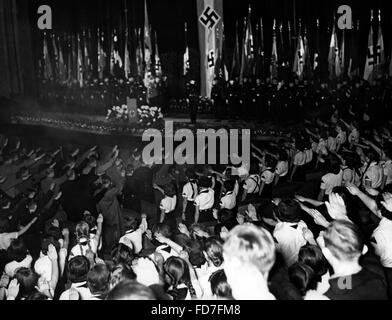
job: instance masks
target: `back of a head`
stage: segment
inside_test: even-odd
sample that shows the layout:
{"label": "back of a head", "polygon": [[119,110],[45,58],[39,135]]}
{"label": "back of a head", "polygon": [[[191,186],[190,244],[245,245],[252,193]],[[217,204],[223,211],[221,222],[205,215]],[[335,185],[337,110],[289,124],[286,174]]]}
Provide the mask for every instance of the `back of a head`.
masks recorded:
{"label": "back of a head", "polygon": [[88,223],[84,221],[80,221],[76,226],[75,231],[76,237],[78,241],[81,239],[89,239],[90,235],[89,236],[90,230]]}
{"label": "back of a head", "polygon": [[27,254],[28,254],[28,251],[23,240],[21,239],[14,239],[10,244],[10,245],[7,250],[7,256],[9,261],[12,261],[21,262],[25,259]]}
{"label": "back of a head", "polygon": [[106,264],[97,264],[92,268],[91,268],[87,275],[87,284],[92,294],[101,294],[107,291],[109,287],[110,276],[110,272]]}
{"label": "back of a head", "polygon": [[78,283],[86,281],[88,272],[89,272],[90,266],[89,260],[84,256],[76,256],[69,261],[67,265],[68,273],[68,280],[72,282],[73,283]]}
{"label": "back of a head", "polygon": [[298,255],[298,261],[299,263],[307,265],[313,269],[317,276],[321,277],[323,275],[328,271],[328,263],[324,256],[320,247],[316,245],[306,245],[301,248]]}
{"label": "back of a head", "polygon": [[334,173],[332,174],[337,174],[340,172],[341,168],[340,166],[341,164],[340,159],[335,155],[331,154],[328,156],[329,168],[329,172]]}
{"label": "back of a head", "polygon": [[323,237],[324,239],[325,247],[331,252],[334,257],[340,261],[345,262],[349,262],[354,261],[359,258],[362,252],[364,247],[364,243],[363,238],[359,229],[356,225],[349,221],[343,220],[334,220],[329,226],[326,230]]}
{"label": "back of a head", "polygon": [[15,275],[15,279],[17,279],[19,284],[19,296],[23,297],[27,297],[31,295],[35,290],[35,289],[38,284],[38,279],[39,277],[32,269],[28,268],[20,268],[16,271]]}
{"label": "back of a head", "polygon": [[278,204],[276,212],[277,217],[280,221],[285,222],[295,223],[300,221],[301,217],[301,209],[299,205],[295,200],[291,199],[284,199]]}
{"label": "back of a head", "polygon": [[225,266],[230,260],[234,259],[238,260],[241,264],[257,268],[262,274],[267,274],[272,267],[275,261],[275,243],[270,233],[266,230],[262,228],[259,228],[252,224],[245,224],[234,227],[231,231],[223,247],[223,255],[225,262]]}
{"label": "back of a head", "polygon": [[135,281],[126,280],[128,281],[123,281],[117,284],[109,293],[106,300],[145,300],[143,301],[150,300],[156,300],[155,294],[154,294],[153,290],[148,287],[141,284]]}
{"label": "back of a head", "polygon": [[317,279],[316,275],[311,267],[307,265],[299,263],[295,263],[289,268],[288,272],[290,280],[299,291],[304,297],[308,290],[315,290],[317,287]]}
{"label": "back of a head", "polygon": [[211,290],[212,294],[222,299],[233,299],[232,295],[232,291],[230,286],[227,281],[227,278],[225,274],[224,270],[219,270],[215,272],[210,276],[209,281],[211,286]]}
{"label": "back of a head", "polygon": [[213,264],[215,267],[219,267],[222,265],[223,261],[223,248],[222,243],[219,239],[210,238],[205,241],[204,246],[204,250],[208,258]]}
{"label": "back of a head", "polygon": [[164,270],[166,275],[170,278],[170,282],[172,282],[168,284],[174,287],[182,283],[186,284],[190,282],[190,277],[189,268],[186,262],[182,259],[178,257],[177,257],[172,256],[168,258],[164,264]]}

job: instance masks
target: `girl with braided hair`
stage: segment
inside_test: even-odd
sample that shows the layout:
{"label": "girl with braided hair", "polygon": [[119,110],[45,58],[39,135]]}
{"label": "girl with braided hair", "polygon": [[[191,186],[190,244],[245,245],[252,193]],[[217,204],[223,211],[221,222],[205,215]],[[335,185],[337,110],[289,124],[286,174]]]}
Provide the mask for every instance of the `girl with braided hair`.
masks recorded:
{"label": "girl with braided hair", "polygon": [[164,280],[167,286],[167,293],[173,297],[173,300],[189,300],[198,298],[201,295],[196,292],[195,287],[199,287],[197,283],[195,285],[195,281],[192,281],[189,263],[181,258],[172,256],[165,261],[164,268]]}

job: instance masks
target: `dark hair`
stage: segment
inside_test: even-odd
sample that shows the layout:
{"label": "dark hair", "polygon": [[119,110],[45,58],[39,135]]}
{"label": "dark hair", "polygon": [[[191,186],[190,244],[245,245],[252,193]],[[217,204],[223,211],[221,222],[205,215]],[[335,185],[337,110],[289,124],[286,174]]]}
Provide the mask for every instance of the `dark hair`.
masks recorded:
{"label": "dark hair", "polygon": [[212,238],[208,238],[204,243],[204,251],[215,267],[219,267],[222,265],[223,261],[223,250],[222,241]]}
{"label": "dark hair", "polygon": [[232,191],[233,191],[235,186],[235,180],[231,179],[227,180],[225,180],[223,186],[224,184],[224,188],[227,192]]}
{"label": "dark hair", "polygon": [[295,223],[300,221],[301,215],[301,209],[299,205],[295,200],[291,199],[283,199],[278,205],[275,211],[277,217],[280,221],[285,222]]}
{"label": "dark hair", "polygon": [[49,245],[53,245],[56,249],[57,252],[60,248],[59,242],[55,239],[52,237],[46,237],[42,239],[41,246],[41,250],[44,255],[47,255],[48,251],[48,249]]}
{"label": "dark hair", "polygon": [[15,261],[19,263],[23,261],[26,257],[28,254],[28,250],[25,245],[24,241],[21,239],[14,239],[10,244],[10,245],[7,250],[7,256],[10,262],[11,261]]}
{"label": "dark hair", "polygon": [[195,170],[191,168],[187,168],[189,169],[186,169],[185,174],[189,181],[193,181],[197,179],[197,176]]}
{"label": "dark hair", "polygon": [[317,287],[317,283],[316,276],[313,270],[310,266],[303,264],[299,263],[295,263],[289,268],[288,272],[290,280],[300,292],[302,296],[305,296],[308,290],[315,290]]}
{"label": "dark hair", "polygon": [[200,268],[204,263],[205,265],[206,260],[203,254],[202,247],[199,241],[190,239],[192,240],[187,241],[185,250],[188,252],[189,256],[189,260],[193,267]]}
{"label": "dark hair", "polygon": [[271,156],[267,154],[264,159],[266,167],[271,168],[273,168],[276,164],[276,159]]}
{"label": "dark hair", "polygon": [[127,231],[128,230],[137,230],[141,223],[141,219],[139,216],[135,215],[128,215],[124,217],[124,225]]}
{"label": "dark hair", "polygon": [[10,225],[9,220],[6,218],[2,218],[4,219],[0,219],[0,234],[3,233],[7,233],[8,229],[9,231]]}
{"label": "dark hair", "polygon": [[153,228],[152,233],[159,233],[163,235],[163,236],[167,238],[171,238],[172,236],[172,231],[171,227],[168,224],[162,223],[158,224],[156,224]]}
{"label": "dark hair", "polygon": [[300,249],[298,256],[298,261],[299,263],[307,265],[312,268],[315,273],[319,278],[318,280],[320,281],[322,276],[328,271],[328,262],[325,258],[322,252],[320,247],[316,245],[310,245],[308,244]]}
{"label": "dark hair", "polygon": [[282,161],[287,161],[288,159],[288,154],[286,150],[284,149],[280,149],[278,152],[279,160]]}
{"label": "dark hair", "polygon": [[90,231],[94,228],[95,228],[97,224],[96,223],[96,218],[91,214],[88,214],[84,215],[84,216],[83,220],[88,224]]}
{"label": "dark hair", "polygon": [[[389,220],[392,220],[392,212],[388,211],[381,202],[385,201],[384,200],[383,195],[383,193],[379,193],[376,198],[375,200],[377,204],[379,211],[380,211],[382,216]],[[389,192],[391,191],[385,190],[383,191],[385,192]]]}
{"label": "dark hair", "polygon": [[251,161],[250,165],[249,172],[250,175],[254,174],[258,174],[259,172],[260,171],[258,162],[254,161]]}
{"label": "dark hair", "polygon": [[[116,285],[122,281],[129,280],[135,280],[137,277],[133,270],[130,266],[123,263],[119,263],[114,266],[111,271],[110,278],[110,285]],[[120,268],[121,270],[120,274],[115,274],[115,271],[119,270]]]}
{"label": "dark hair", "polygon": [[122,263],[126,265],[131,266],[134,258],[134,253],[133,249],[121,243],[118,243],[113,249],[111,253],[112,259],[115,264],[117,264]]}
{"label": "dark hair", "polygon": [[331,154],[328,156],[329,172],[330,172],[334,174],[338,174],[340,172],[341,168],[340,166],[341,164],[340,159],[335,155]]}
{"label": "dark hair", "polygon": [[60,228],[57,227],[50,224],[51,225],[46,225],[45,229],[45,233],[47,237],[51,237],[57,241],[62,238],[62,233],[60,229]]}
{"label": "dark hair", "polygon": [[72,282],[72,283],[76,283],[83,282],[87,280],[87,275],[89,271],[90,267],[90,263],[88,259],[84,256],[76,256],[69,261],[67,265],[68,275],[68,280]]}
{"label": "dark hair", "polygon": [[205,176],[201,176],[199,180],[199,186],[203,188],[209,188],[212,186],[212,182],[211,179]]}
{"label": "dark hair", "polygon": [[[178,292],[177,293],[177,288],[179,284],[185,284],[187,287],[191,296],[192,297],[196,297],[195,291],[191,283],[190,276],[189,268],[187,263],[182,259],[178,257],[171,256],[165,261],[163,268],[166,275],[165,280],[168,286],[172,286],[172,289],[170,293],[176,301]],[[166,279],[169,278],[169,280]]]}
{"label": "dark hair", "polygon": [[19,292],[18,297],[25,297],[29,296],[33,293],[34,293],[36,289],[34,288],[37,286],[39,277],[32,269],[28,268],[19,268],[15,273],[15,279],[17,279],[20,286],[19,288]]}
{"label": "dark hair", "polygon": [[156,297],[152,289],[135,281],[127,280],[119,283],[110,291],[106,299],[107,300],[156,300]]}
{"label": "dark hair", "polygon": [[166,196],[170,197],[174,197],[176,195],[176,191],[175,187],[173,183],[170,183],[166,184],[163,188]]}
{"label": "dark hair", "polygon": [[87,285],[90,290],[92,294],[101,294],[105,293],[108,289],[109,288],[110,272],[106,264],[97,264],[92,268],[91,268],[87,275]]}
{"label": "dark hair", "polygon": [[49,298],[44,294],[40,292],[35,292],[33,293],[29,296],[28,296],[26,300],[48,300]]}
{"label": "dark hair", "polygon": [[232,295],[232,291],[230,286],[227,281],[227,278],[225,274],[224,270],[219,270],[215,272],[210,276],[209,280],[211,287],[211,292],[215,295],[220,298],[233,299]]}

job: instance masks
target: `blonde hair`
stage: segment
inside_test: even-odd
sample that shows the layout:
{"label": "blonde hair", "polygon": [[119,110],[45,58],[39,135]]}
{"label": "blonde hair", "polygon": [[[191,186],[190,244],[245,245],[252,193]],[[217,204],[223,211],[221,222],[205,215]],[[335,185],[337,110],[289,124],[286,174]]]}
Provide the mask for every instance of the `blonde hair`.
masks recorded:
{"label": "blonde hair", "polygon": [[268,273],[274,264],[276,255],[275,250],[275,243],[270,233],[265,229],[257,227],[252,224],[243,224],[232,229],[223,247],[224,256],[229,258],[231,257],[236,258],[244,264],[247,264],[255,267],[263,274]]}

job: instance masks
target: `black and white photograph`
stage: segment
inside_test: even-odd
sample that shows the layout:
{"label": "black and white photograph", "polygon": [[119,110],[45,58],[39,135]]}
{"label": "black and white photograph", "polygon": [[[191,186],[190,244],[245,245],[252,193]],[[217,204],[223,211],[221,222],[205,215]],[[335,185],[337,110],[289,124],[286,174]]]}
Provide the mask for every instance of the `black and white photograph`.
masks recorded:
{"label": "black and white photograph", "polygon": [[0,0],[0,301],[5,305],[19,300],[90,301],[106,300],[153,301],[147,308],[140,302],[141,319],[224,317],[238,319],[257,305],[244,306],[245,301],[330,300],[392,300],[392,8],[387,0]]}

